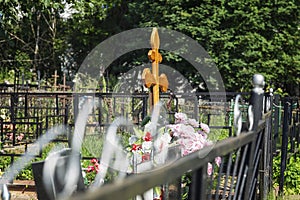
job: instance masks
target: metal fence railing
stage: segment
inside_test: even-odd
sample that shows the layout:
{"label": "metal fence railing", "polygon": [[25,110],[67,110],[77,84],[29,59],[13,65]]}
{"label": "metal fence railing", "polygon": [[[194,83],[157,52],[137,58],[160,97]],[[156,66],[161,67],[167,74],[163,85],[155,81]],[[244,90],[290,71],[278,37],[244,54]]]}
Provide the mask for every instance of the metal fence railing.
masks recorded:
{"label": "metal fence railing", "polygon": [[[261,83],[255,79],[254,82],[256,86],[253,90],[249,104],[250,106],[248,119],[249,121],[249,130],[245,130],[241,129],[242,124],[238,123],[241,119],[238,108],[234,113],[235,135],[224,140],[217,142],[216,144],[180,158],[174,162],[162,166],[142,173],[133,175],[120,181],[105,185],[98,189],[74,196],[72,199],[128,199],[135,198],[140,195],[144,200],[144,193],[152,188],[158,187],[162,187],[162,199],[261,199],[265,199],[271,189],[272,182],[271,178],[272,170],[272,133],[271,129],[272,113],[272,109],[263,105],[268,99],[264,97]],[[213,163],[210,167],[212,171],[208,174],[208,163],[212,163],[217,156],[221,156],[221,163],[217,169]],[[189,180],[186,181],[187,176]],[[184,184],[184,191],[182,187]]]}
{"label": "metal fence railing", "polygon": [[[269,136],[270,132],[268,126],[268,121],[270,118],[270,113],[267,113],[264,120],[260,121],[257,130],[243,133],[236,137],[231,137],[216,144],[210,149],[204,149],[177,160],[169,165],[163,166],[152,171],[128,177],[122,181],[107,185],[93,192],[88,192],[71,198],[78,199],[129,199],[142,194],[151,188],[164,185],[165,190],[163,199],[183,199],[181,184],[176,184],[175,194],[173,186],[171,190],[170,186],[182,181],[182,177],[188,174],[192,175],[190,184],[186,185],[189,189],[187,200],[188,199],[256,199],[258,194],[262,196],[260,199],[269,191],[270,183],[268,178],[271,172],[270,168],[260,164],[266,161],[265,155],[270,155],[265,151],[269,151],[263,145],[265,136]],[[211,175],[207,175],[207,166],[208,162],[212,162],[217,156],[222,156],[222,161],[221,166],[216,172]]]}
{"label": "metal fence railing", "polygon": [[[285,174],[287,163],[290,157],[298,155],[300,138],[300,114],[299,97],[295,98],[288,97],[282,98],[276,95],[258,93],[254,89],[250,98],[250,93],[243,93],[244,98],[238,107],[242,115],[242,127],[237,127],[234,110],[235,106],[234,98],[239,94],[235,93],[228,93],[226,101],[214,102],[205,96],[214,94],[200,93],[195,94],[196,98],[187,98],[185,106],[180,104],[180,98],[184,98],[184,94],[180,95],[167,93],[161,95],[165,110],[171,117],[176,111],[193,108],[190,113],[200,120],[208,123],[212,129],[220,129],[228,131],[228,136],[225,140],[219,141],[208,150],[204,149],[185,157],[181,158],[169,165],[161,167],[143,174],[134,175],[111,185],[106,185],[98,190],[80,195],[78,199],[124,199],[133,198],[154,187],[158,186],[163,188],[164,199],[180,199],[184,198],[195,199],[265,199],[272,186],[273,155],[281,154],[279,192],[283,194],[285,183]],[[11,92],[5,91],[0,94],[0,122],[1,140],[3,147],[10,146],[25,145],[25,152],[27,145],[33,142],[38,138],[48,129],[56,124],[63,124],[73,127],[77,114],[82,102],[91,95],[95,98],[98,106],[94,108],[86,127],[100,127],[103,133],[117,115],[126,116],[136,124],[140,125],[142,121],[150,112],[148,106],[148,93],[127,95],[116,93],[99,93],[91,94],[63,92],[49,92],[45,93],[25,92]],[[222,161],[219,167],[212,164],[213,171],[212,175],[207,175],[207,164],[213,161],[217,156],[221,156]],[[5,153],[1,151],[0,156],[8,156],[13,158],[23,154],[17,153]],[[189,178],[188,184],[184,185],[187,190],[182,189],[183,176]],[[251,121],[248,111],[250,105],[254,115]],[[68,142],[69,137],[63,137],[56,141]],[[252,120],[254,124],[251,129],[247,129]],[[237,133],[238,128],[242,129],[242,133]],[[215,120],[222,123],[214,124]],[[22,133],[24,139],[19,139]]]}

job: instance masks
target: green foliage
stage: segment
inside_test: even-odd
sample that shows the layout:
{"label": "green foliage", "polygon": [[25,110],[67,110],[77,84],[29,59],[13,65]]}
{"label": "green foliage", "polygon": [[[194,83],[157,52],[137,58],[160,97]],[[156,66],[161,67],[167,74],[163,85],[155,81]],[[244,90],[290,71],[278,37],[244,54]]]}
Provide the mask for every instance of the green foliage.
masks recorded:
{"label": "green foliage", "polygon": [[9,157],[5,157],[1,156],[0,159],[1,163],[0,161],[0,173],[2,174],[9,165],[11,161],[11,158]]}
{"label": "green foliage", "polygon": [[[59,55],[64,51],[65,44],[60,41],[64,41],[64,21],[60,18],[60,14],[64,11],[64,6],[66,2],[45,0],[31,1],[23,1],[15,0],[11,1],[1,0],[0,7],[2,18],[0,26],[1,30],[0,38],[1,42],[0,49],[2,53],[0,56],[1,61],[0,64],[1,68],[6,70],[17,69],[24,71],[26,76],[29,71],[36,73],[37,70],[41,70],[42,76],[47,73],[52,72],[58,68]],[[25,77],[30,80],[30,77]]]}
{"label": "green foliage", "polygon": [[[300,166],[300,157],[298,156],[292,156],[287,160],[287,164],[286,169],[284,173],[284,195],[291,195],[300,194],[300,174],[299,170]],[[280,154],[273,158],[273,175],[274,187],[278,187],[279,186],[280,172],[281,154]]]}
{"label": "green foliage", "polygon": [[[258,73],[265,75],[267,83],[272,82],[276,88],[279,87],[290,93],[295,94],[299,88],[299,77],[294,75],[300,73],[299,52],[299,19],[299,2],[292,0],[288,1],[280,0],[275,2],[245,1],[236,0],[228,2],[221,0],[189,1],[180,0],[174,1],[159,1],[155,2],[149,1],[137,1],[131,2],[127,5],[128,13],[125,17],[129,21],[135,26],[144,27],[155,26],[168,28],[179,31],[188,35],[199,42],[209,53],[217,65],[223,77],[227,90],[238,91],[247,90],[251,87],[250,83],[251,75]],[[180,70],[180,68],[187,69],[185,75],[191,73],[187,63],[180,60],[169,57],[173,67]],[[149,5],[153,8],[149,10]]]}
{"label": "green foliage", "polygon": [[[32,180],[34,179],[32,171],[31,165],[29,165],[20,171],[16,177],[16,179],[21,180]],[[50,143],[44,147],[42,151],[42,156],[40,157],[38,157],[32,160],[32,162],[38,161],[45,160],[49,153],[57,144],[53,143]],[[10,166],[12,161],[10,157],[11,156],[0,156],[0,175]],[[62,147],[66,147],[67,144],[61,143],[60,146]],[[21,158],[15,158],[16,160]]]}
{"label": "green foliage", "polygon": [[[275,88],[282,88],[284,92],[294,95],[299,95],[300,69],[300,57],[299,48],[300,42],[299,21],[300,15],[299,2],[295,0],[259,1],[247,1],[235,0],[231,1],[217,0],[209,0],[201,1],[193,0],[153,1],[145,0],[127,1],[123,0],[59,1],[40,0],[36,1],[25,1],[15,0],[11,1],[1,0],[0,11],[3,15],[1,22],[0,40],[1,60],[1,66],[7,71],[18,66],[17,62],[22,64],[25,70],[29,65],[33,70],[41,69],[43,75],[50,77],[53,71],[65,66],[69,72],[74,74],[88,53],[99,43],[110,36],[132,28],[143,27],[163,27],[182,32],[200,43],[209,53],[221,72],[227,90],[236,91],[247,90],[251,87],[250,83],[251,75],[258,73],[265,75],[267,83],[271,83]],[[203,81],[201,76],[195,76],[195,69],[187,62],[180,57],[169,52],[163,52],[163,63],[172,66],[189,78],[196,84]],[[110,72],[116,77],[123,69],[133,67],[147,61],[146,53],[133,52],[111,64]],[[61,16],[69,5],[68,17]],[[68,58],[68,63],[63,63],[62,58]]]}
{"label": "green foliage", "polygon": [[33,174],[32,170],[31,165],[30,165],[26,167],[17,175],[16,179],[21,180],[33,180]]}

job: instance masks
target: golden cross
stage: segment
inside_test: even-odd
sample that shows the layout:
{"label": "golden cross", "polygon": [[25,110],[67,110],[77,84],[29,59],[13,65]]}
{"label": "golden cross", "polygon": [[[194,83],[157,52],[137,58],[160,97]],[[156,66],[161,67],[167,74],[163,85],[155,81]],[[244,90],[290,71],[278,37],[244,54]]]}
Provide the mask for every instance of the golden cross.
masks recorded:
{"label": "golden cross", "polygon": [[142,76],[142,78],[146,87],[152,89],[151,95],[150,100],[151,98],[151,103],[150,103],[152,107],[159,102],[159,91],[166,92],[168,88],[168,82],[167,77],[164,73],[159,76],[159,64],[162,60],[162,56],[161,55],[158,51],[160,43],[160,41],[158,33],[157,28],[153,28],[151,35],[150,41],[151,47],[152,48],[148,53],[148,57],[152,62],[152,74],[149,68],[144,69]]}

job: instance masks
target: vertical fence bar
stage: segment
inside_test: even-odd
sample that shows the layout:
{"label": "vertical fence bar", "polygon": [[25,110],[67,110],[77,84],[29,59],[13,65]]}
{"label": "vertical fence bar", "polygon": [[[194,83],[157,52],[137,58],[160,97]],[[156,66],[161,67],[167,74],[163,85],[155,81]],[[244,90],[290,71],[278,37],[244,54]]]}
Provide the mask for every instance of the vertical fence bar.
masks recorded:
{"label": "vertical fence bar", "polygon": [[207,178],[206,171],[207,167],[204,166],[193,172],[192,177],[192,186],[191,190],[192,200],[201,200],[206,199],[206,176]]}
{"label": "vertical fence bar", "polygon": [[24,99],[25,97],[24,108],[24,117],[28,117],[28,93],[26,93]]}
{"label": "vertical fence bar", "polygon": [[271,94],[270,103],[270,111],[271,113],[269,118],[265,120],[268,120],[266,121],[268,133],[268,142],[269,140],[268,147],[268,151],[267,155],[269,156],[268,159],[267,163],[269,179],[268,180],[268,190],[271,191],[272,191],[273,175],[273,148],[274,144],[273,131],[272,121],[273,111],[273,102],[274,98],[273,94]]}
{"label": "vertical fence bar", "polygon": [[[3,120],[0,116],[0,122],[1,128],[0,126],[1,136],[1,142],[5,141],[4,140],[4,131],[3,124]],[[3,147],[1,146],[0,146],[1,149]],[[2,145],[2,144],[1,143],[1,145]]]}
{"label": "vertical fence bar", "polygon": [[[261,149],[262,147],[262,156],[260,164],[259,175],[260,181],[259,183],[260,199],[266,199],[269,191],[270,189],[270,177],[272,170],[270,166],[270,160],[272,160],[272,141],[271,126],[270,122],[271,114],[269,117],[264,120],[266,120],[265,127],[261,134],[263,134],[263,139]],[[265,111],[266,113],[272,110],[268,105],[271,105],[272,101],[272,94],[270,95],[266,95],[265,98]]]}
{"label": "vertical fence bar", "polygon": [[289,121],[289,113],[288,115],[289,108],[289,104],[290,104],[287,98],[284,98],[284,112],[283,121],[282,136],[281,155],[280,173],[279,188],[279,194],[282,195],[283,195],[284,177],[284,172],[286,168],[287,157],[288,147],[288,139]]}
{"label": "vertical fence bar", "polygon": [[[300,111],[299,102],[297,102],[297,108],[298,108],[296,112],[296,118],[294,124],[295,122],[296,140],[297,148],[299,148],[299,142],[300,142],[299,140],[300,136],[299,138],[300,132],[300,118],[299,120],[300,116]],[[297,100],[300,101],[300,99]]]}
{"label": "vertical fence bar", "polygon": [[147,115],[147,108],[148,104],[147,106],[148,99],[146,95],[143,95],[142,100],[143,100],[142,113],[142,121]]}
{"label": "vertical fence bar", "polygon": [[221,176],[223,171],[224,165],[224,163],[225,155],[222,159],[221,166],[220,164],[218,175],[216,188],[215,195],[215,200],[219,199],[220,188],[221,180]]}
{"label": "vertical fence bar", "polygon": [[55,94],[56,110],[56,115],[59,115],[59,101],[58,94]]}
{"label": "vertical fence bar", "polygon": [[293,129],[294,127],[292,123],[293,119],[293,98],[290,98],[289,101],[290,105],[289,103],[289,110],[288,108],[289,114],[289,118],[288,116],[289,121],[288,132],[288,136],[290,139],[289,138],[290,145],[291,147],[289,151],[292,153],[294,153],[294,133]]}
{"label": "vertical fence bar", "polygon": [[79,94],[75,93],[73,97],[74,101],[73,103],[74,113],[74,123],[75,123],[77,118],[78,112],[79,98]]}
{"label": "vertical fence bar", "polygon": [[65,109],[64,114],[65,112],[64,117],[64,124],[67,125],[68,125],[69,113],[69,106],[70,105],[66,104],[65,105],[64,111]]}
{"label": "vertical fence bar", "polygon": [[[236,158],[234,162],[234,167],[231,180],[231,187],[230,185],[228,200],[232,200],[231,199],[234,193],[233,192],[235,185],[237,186],[238,185],[234,184],[234,180],[236,176],[238,168],[239,162],[239,158],[241,153],[241,149],[240,147],[237,151],[236,156]],[[241,168],[240,171],[242,171],[241,169],[243,168]],[[234,191],[237,192],[237,190]]]}
{"label": "vertical fence bar", "polygon": [[272,125],[274,137],[272,138],[274,138],[273,143],[273,153],[275,153],[277,148],[278,137],[279,133],[279,115],[280,109],[279,100],[279,96],[277,93],[274,97],[274,107],[273,105],[274,113]]}
{"label": "vertical fence bar", "polygon": [[225,179],[223,189],[222,199],[225,199],[227,188],[228,181],[231,168],[232,162],[232,154],[234,153],[230,153],[229,158],[227,165],[227,167]]}
{"label": "vertical fence bar", "polygon": [[16,93],[12,93],[11,96],[11,105],[10,109],[11,113],[11,119],[13,131],[13,138],[12,142],[13,146],[15,145],[15,141],[16,137],[15,139],[16,131],[16,119],[17,107],[18,95]]}

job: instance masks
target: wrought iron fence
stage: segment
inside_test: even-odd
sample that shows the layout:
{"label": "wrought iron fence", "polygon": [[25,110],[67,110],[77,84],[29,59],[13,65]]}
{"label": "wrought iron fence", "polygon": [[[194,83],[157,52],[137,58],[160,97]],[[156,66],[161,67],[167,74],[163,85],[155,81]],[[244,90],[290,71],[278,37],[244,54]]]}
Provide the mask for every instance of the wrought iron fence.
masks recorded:
{"label": "wrought iron fence", "polygon": [[[128,199],[137,197],[139,194],[144,200],[144,193],[152,188],[159,187],[163,187],[163,199],[258,199],[265,199],[271,188],[272,183],[271,179],[272,169],[272,133],[271,129],[272,113],[270,98],[265,98],[262,88],[261,77],[253,79],[256,86],[253,90],[249,105],[249,116],[248,124],[249,130],[243,131],[242,126],[242,116],[240,112],[238,104],[239,96],[237,97],[234,116],[235,132],[236,137],[230,137],[224,140],[218,142],[214,145],[180,158],[174,162],[140,174],[136,174],[121,181],[106,185],[94,191],[72,197],[76,199]],[[215,168],[214,164],[210,164],[217,156],[221,156],[221,163],[219,168]],[[189,190],[184,193],[182,186],[184,182],[184,188]],[[190,181],[185,181],[187,177]],[[182,181],[184,176],[185,182]]]}
{"label": "wrought iron fence", "polygon": [[[133,94],[129,96],[121,93],[97,93],[93,94],[89,93],[53,92],[9,92],[5,91],[0,94],[0,112],[1,142],[13,146],[25,143],[31,143],[47,130],[56,124],[63,124],[73,126],[82,101],[86,98],[93,96],[97,100],[98,106],[95,108],[91,117],[94,117],[93,122],[87,125],[92,126],[107,127],[116,116],[125,116],[130,118],[135,124],[139,125],[146,116],[149,115],[148,94],[144,93]],[[164,104],[164,108],[170,116],[170,121],[172,115],[179,110],[191,110],[185,107],[193,107],[191,115],[197,119],[203,120],[214,128],[228,130],[230,136],[232,131],[231,128],[232,115],[233,111],[231,107],[230,101],[220,102],[212,102],[205,98],[208,93],[199,93],[189,100],[182,94],[175,95],[171,93],[166,93],[160,96]],[[222,124],[214,124],[213,117],[224,115]],[[17,139],[20,134],[22,134],[22,141]],[[186,99],[184,104],[179,103],[182,99]],[[232,93],[228,98],[238,94]]]}
{"label": "wrought iron fence", "polygon": [[[124,199],[138,195],[150,188],[163,185],[165,199],[171,198],[172,194],[178,199],[182,198],[183,192],[181,187],[182,177],[191,177],[191,184],[187,185],[189,189],[188,194],[191,199],[216,199],[220,198],[237,199],[246,199],[265,198],[272,185],[272,167],[273,156],[280,147],[281,155],[280,192],[283,193],[284,183],[284,173],[286,169],[286,162],[290,156],[294,156],[298,153],[299,145],[300,123],[299,98],[281,98],[267,94],[263,97],[253,93],[249,103],[246,97],[238,107],[242,115],[242,126],[243,133],[237,133],[238,127],[233,128],[235,115],[234,111],[236,102],[229,100],[237,96],[236,92],[228,94],[225,102],[215,103],[206,98],[207,93],[197,93],[187,105],[196,107],[196,116],[209,123],[211,128],[228,130],[228,139],[219,142],[208,151],[204,150],[178,160],[170,165],[142,174],[130,177],[123,182],[105,186],[100,190],[93,193],[85,194],[87,199],[99,198]],[[1,142],[13,145],[29,144],[34,141],[46,130],[55,124],[62,124],[73,125],[82,100],[92,94],[58,92],[54,93],[2,92],[0,96],[0,105],[1,115],[6,117],[0,118],[1,132]],[[143,119],[147,116],[149,112],[147,104],[148,94],[135,94],[128,96],[123,94],[103,93],[96,93],[95,96],[99,105],[92,113],[93,122],[87,125],[91,126],[106,127],[111,123],[112,119],[118,115],[126,116],[133,120],[135,124],[141,124]],[[180,109],[180,95],[172,94],[163,94],[162,98],[166,109],[171,116]],[[222,156],[222,162],[219,168],[215,168],[215,164],[211,164],[214,171],[211,175],[207,175],[207,163],[212,161],[217,156]],[[250,124],[246,112],[250,105],[254,107],[254,124],[250,131],[245,130]],[[224,124],[213,124],[213,117],[220,115],[224,115]],[[0,156],[8,156],[13,157],[22,155],[17,153],[1,154]],[[18,137],[22,132],[27,140],[18,140]],[[68,138],[62,138],[58,141],[68,141]],[[250,93],[244,93],[247,97]],[[258,114],[263,110],[264,114]],[[118,189],[124,192],[117,192]]]}
{"label": "wrought iron fence", "polygon": [[[169,165],[141,174],[129,177],[120,182],[115,183],[110,185],[106,185],[95,191],[73,197],[75,199],[128,199],[133,198],[137,195],[141,195],[151,188],[163,185],[165,189],[164,194],[164,199],[182,199],[183,195],[181,186],[182,176],[191,175],[191,183],[185,186],[189,188],[188,199],[256,199],[258,195],[264,196],[269,191],[270,183],[268,178],[271,172],[269,168],[265,168],[261,163],[266,159],[264,157],[266,149],[263,147],[265,135],[270,134],[267,127],[268,121],[270,118],[270,113],[266,113],[265,120],[260,121],[257,130],[243,133],[236,137],[231,137],[218,143],[211,149],[204,149],[185,157],[180,158],[175,162]],[[212,161],[216,156],[222,156],[222,162],[219,170],[207,176],[207,163]]]}
{"label": "wrought iron fence", "polygon": [[[282,116],[282,120],[279,119],[279,106],[276,106],[275,109],[276,116],[275,116],[274,120],[278,120],[278,122],[282,124],[282,128],[281,143],[280,151],[281,153],[280,172],[279,187],[279,191],[282,195],[284,191],[285,181],[285,173],[288,161],[291,157],[295,157],[299,155],[299,149],[300,137],[299,139],[300,131],[300,98],[286,97],[282,99],[283,111]],[[279,131],[277,126],[275,126],[274,140],[277,141],[280,134],[278,134]],[[278,104],[278,97],[276,97],[275,100]],[[274,150],[276,151],[277,147],[275,145]]]}

